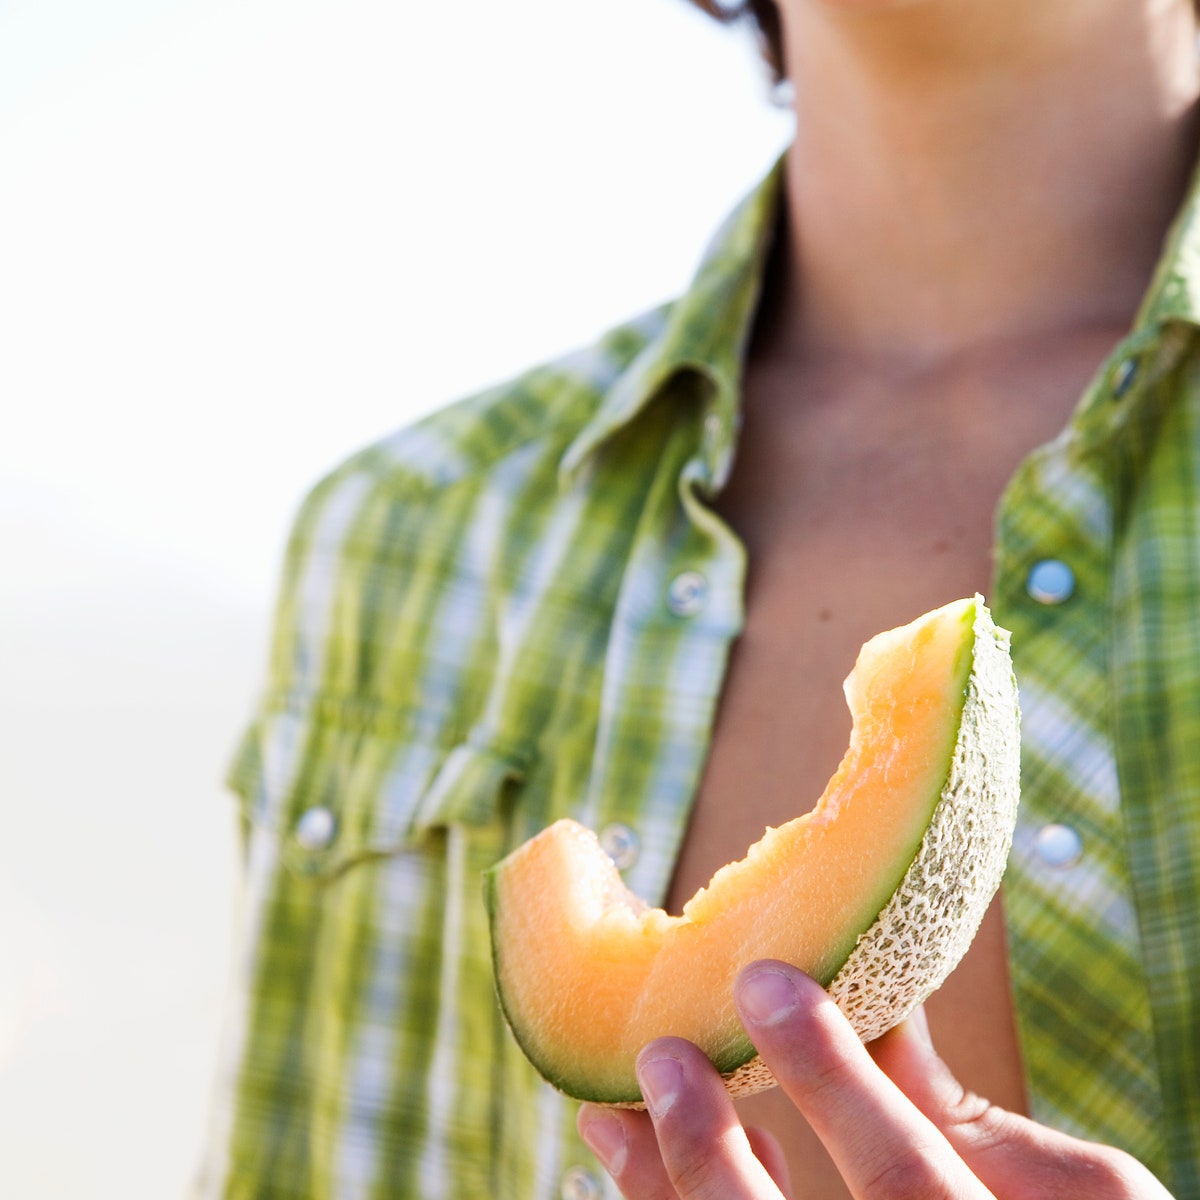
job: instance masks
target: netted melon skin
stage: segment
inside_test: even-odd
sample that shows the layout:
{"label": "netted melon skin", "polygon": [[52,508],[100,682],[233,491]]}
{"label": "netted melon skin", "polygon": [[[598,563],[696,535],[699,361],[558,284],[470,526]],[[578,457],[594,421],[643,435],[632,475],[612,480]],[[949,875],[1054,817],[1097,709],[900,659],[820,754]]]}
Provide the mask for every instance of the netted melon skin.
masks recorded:
{"label": "netted melon skin", "polygon": [[[855,947],[827,989],[862,1039],[868,1042],[898,1024],[941,985],[966,953],[1000,884],[1011,848],[1020,790],[1020,728],[1017,687],[1009,652],[1009,634],[994,625],[980,597],[976,601],[974,658],[949,777],[914,860],[894,894],[870,928],[859,937]],[[760,1057],[723,1076],[727,1090],[735,1097],[754,1094],[777,1083]]]}

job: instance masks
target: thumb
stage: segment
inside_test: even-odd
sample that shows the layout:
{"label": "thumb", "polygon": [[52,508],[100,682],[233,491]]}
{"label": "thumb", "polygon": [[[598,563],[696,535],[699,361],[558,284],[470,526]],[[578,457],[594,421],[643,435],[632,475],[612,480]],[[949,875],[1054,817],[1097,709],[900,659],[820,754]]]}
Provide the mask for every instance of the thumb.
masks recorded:
{"label": "thumb", "polygon": [[960,1127],[1002,1125],[1013,1115],[964,1088],[934,1048],[923,1006],[918,1006],[903,1022],[871,1043],[868,1048],[876,1062],[917,1108],[946,1134]]}
{"label": "thumb", "polygon": [[908,1018],[868,1047],[877,1064],[941,1132],[980,1181],[995,1194],[1040,1197],[1077,1196],[1080,1178],[1089,1179],[1088,1194],[1095,1200],[1111,1197],[1170,1198],[1159,1182],[1137,1161],[1120,1151],[1069,1136],[993,1104],[963,1086],[936,1052],[922,1007]]}

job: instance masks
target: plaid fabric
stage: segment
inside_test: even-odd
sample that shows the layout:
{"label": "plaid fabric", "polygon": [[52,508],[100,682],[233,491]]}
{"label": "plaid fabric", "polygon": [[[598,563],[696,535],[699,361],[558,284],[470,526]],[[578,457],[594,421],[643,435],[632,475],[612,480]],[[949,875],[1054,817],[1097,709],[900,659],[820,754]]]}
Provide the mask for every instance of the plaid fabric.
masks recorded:
{"label": "plaid fabric", "polygon": [[[231,772],[246,828],[244,925],[210,1149],[196,1195],[263,1198],[456,1197],[529,1198],[615,1195],[574,1130],[574,1108],[534,1077],[504,1027],[493,997],[480,871],[549,821],[568,814],[637,846],[625,879],[651,901],[665,895],[702,764],[728,649],[742,623],[743,548],[702,503],[726,478],[736,435],[740,365],[777,202],[778,170],[732,215],[681,301],[616,330],[591,349],[454,407],[360,453],[314,489],[295,524],[281,593],[268,689]],[[1190,601],[1200,590],[1200,386],[1192,327],[1200,236],[1185,213],[1136,327],[1102,368],[1069,427],[1018,471],[999,510],[994,611],[1012,631],[1025,715],[1025,798],[1006,893],[1016,997],[1034,1110],[1041,1120],[1133,1150],[1185,1197],[1200,1197],[1200,753],[1200,631]],[[1061,604],[1039,603],[1025,589],[1034,562],[1059,558],[1074,570],[1075,592]],[[1081,840],[1074,861],[1048,862],[1046,826],[1067,825]]]}

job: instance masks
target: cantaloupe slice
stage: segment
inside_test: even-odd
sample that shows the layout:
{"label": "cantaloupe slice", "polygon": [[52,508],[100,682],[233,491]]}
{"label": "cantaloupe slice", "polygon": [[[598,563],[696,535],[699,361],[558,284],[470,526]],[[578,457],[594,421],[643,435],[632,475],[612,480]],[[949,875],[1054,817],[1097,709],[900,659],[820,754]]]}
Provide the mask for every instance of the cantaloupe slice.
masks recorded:
{"label": "cantaloupe slice", "polygon": [[676,917],[649,907],[628,890],[592,832],[569,820],[558,821],[497,864],[486,876],[497,990],[506,1018],[525,1053],[547,1080],[572,1097],[610,1104],[639,1103],[633,1060],[649,1039],[668,1034],[689,1038],[707,1053],[736,1095],[773,1084],[737,1018],[731,988],[741,967],[764,956],[790,961],[825,985],[866,1041],[896,1024],[943,982],[967,948],[999,883],[1011,844],[1019,787],[1019,715],[1007,633],[996,628],[980,596],[943,607],[866,643],[844,688],[854,724],[847,753],[814,810],[766,833],[741,861],[722,867]]}

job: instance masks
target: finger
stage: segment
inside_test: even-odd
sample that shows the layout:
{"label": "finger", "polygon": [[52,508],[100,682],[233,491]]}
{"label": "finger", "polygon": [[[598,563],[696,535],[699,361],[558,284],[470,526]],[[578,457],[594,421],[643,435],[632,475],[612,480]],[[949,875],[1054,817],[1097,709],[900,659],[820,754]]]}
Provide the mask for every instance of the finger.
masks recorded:
{"label": "finger", "polygon": [[786,1196],[792,1196],[790,1173],[783,1147],[775,1136],[766,1130],[755,1126],[747,1126],[745,1132],[753,1153],[763,1165],[779,1190]]}
{"label": "finger", "polygon": [[867,1051],[880,1068],[960,1151],[976,1143],[1003,1141],[1015,1114],[994,1105],[964,1087],[955,1077],[934,1047],[923,1009],[919,1007],[903,1022],[870,1044]]}
{"label": "finger", "polygon": [[963,1087],[937,1053],[921,1010],[872,1044],[869,1052],[881,1068],[935,1124],[975,1174],[996,1194],[1009,1194],[1019,1186],[1023,1195],[1035,1198],[1075,1197],[1085,1191],[1090,1200],[1169,1200],[1169,1194],[1144,1166],[1119,1150],[1080,1140],[998,1107]]}
{"label": "finger", "polygon": [[649,1044],[638,1057],[638,1077],[656,1135],[663,1166],[680,1200],[781,1200],[782,1193],[752,1149],[718,1073],[702,1052],[689,1042],[675,1038],[661,1038]]}
{"label": "finger", "polygon": [[677,1194],[663,1163],[653,1125],[646,1113],[583,1104],[577,1118],[577,1127],[582,1138],[617,1184],[627,1200],[677,1200]]}
{"label": "finger", "polygon": [[[993,1190],[1007,1185],[1003,1172],[997,1174],[992,1152],[1003,1148],[1016,1132],[1014,1115],[992,1104],[961,1085],[934,1049],[923,1009],[918,1009],[899,1025],[873,1042],[867,1050],[880,1068],[942,1133],[979,1178]],[[1027,1171],[1033,1164],[1025,1162],[1022,1169]]]}
{"label": "finger", "polygon": [[[678,1194],[667,1173],[659,1148],[652,1120],[647,1113],[628,1111],[585,1104],[578,1110],[577,1125],[580,1135],[621,1189],[627,1200],[678,1200]],[[772,1134],[762,1128],[748,1127],[745,1132],[751,1151],[759,1160],[782,1194],[791,1195],[788,1167],[782,1146]]]}
{"label": "finger", "polygon": [[872,1060],[864,1045],[827,993],[807,976],[782,962],[756,962],[739,976],[735,994],[743,1024],[773,1074],[824,1143],[852,1194],[859,1200],[888,1200],[892,1197],[922,1196],[925,1200],[994,1200],[931,1120],[919,1110]]}

